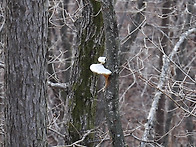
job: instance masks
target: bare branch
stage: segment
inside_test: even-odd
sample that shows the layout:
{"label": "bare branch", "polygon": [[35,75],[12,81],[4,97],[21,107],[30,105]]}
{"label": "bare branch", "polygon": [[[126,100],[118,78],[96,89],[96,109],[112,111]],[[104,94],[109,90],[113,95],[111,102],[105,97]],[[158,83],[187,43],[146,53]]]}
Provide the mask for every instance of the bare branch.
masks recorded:
{"label": "bare branch", "polygon": [[81,139],[75,142],[70,145],[66,145],[54,146],[55,147],[87,147],[79,144],[80,143],[83,141],[84,141],[84,139],[94,130],[92,129],[93,130],[88,130],[83,136]]}
{"label": "bare branch", "polygon": [[49,81],[48,82],[48,86],[49,86],[56,89],[62,89],[67,91],[69,87],[69,84],[67,83],[53,83]]}
{"label": "bare branch", "polygon": [[[145,129],[142,140],[146,141],[153,137],[154,136],[153,132],[154,128],[154,123],[156,119],[156,112],[158,105],[160,99],[163,92],[162,89],[165,83],[168,76],[169,67],[170,63],[170,61],[172,61],[174,56],[178,50],[181,44],[183,43],[187,36],[189,36],[191,33],[196,32],[196,28],[194,28],[187,31],[180,36],[179,40],[176,44],[172,51],[169,55],[169,56],[164,55],[163,58],[163,64],[160,77],[159,82],[157,86],[157,90],[154,96],[154,100],[151,106],[151,108],[148,116],[148,120],[146,124],[145,125]],[[145,147],[145,143],[143,141],[141,144],[141,147]],[[186,109],[184,109],[180,106],[183,110],[187,112]],[[169,96],[168,94],[167,96]]]}
{"label": "bare branch", "polygon": [[196,115],[192,113],[194,112],[193,111],[191,112],[188,110],[187,110],[183,107],[176,101],[168,94],[164,92],[164,91],[153,84],[153,83],[146,79],[142,76],[141,75],[138,77],[147,83],[152,87],[155,88],[163,94],[167,96],[171,101],[173,101],[176,106],[185,112],[195,117],[196,119]]}
{"label": "bare branch", "polygon": [[0,68],[4,68],[3,69],[5,68],[5,64],[1,62],[0,63]]}
{"label": "bare branch", "polygon": [[47,129],[55,133],[59,136],[63,138],[65,138],[65,135],[62,134],[56,130],[50,127]]}

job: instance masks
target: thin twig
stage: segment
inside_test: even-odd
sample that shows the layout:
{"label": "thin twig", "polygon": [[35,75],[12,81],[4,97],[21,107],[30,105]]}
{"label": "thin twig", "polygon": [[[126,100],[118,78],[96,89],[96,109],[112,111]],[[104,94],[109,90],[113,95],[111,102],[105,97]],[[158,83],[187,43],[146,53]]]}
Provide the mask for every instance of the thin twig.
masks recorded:
{"label": "thin twig", "polygon": [[63,138],[65,138],[65,135],[62,134],[56,130],[50,127],[47,129],[53,132],[59,136]]}
{"label": "thin twig", "polygon": [[155,85],[153,83],[146,79],[141,75],[139,75],[139,78],[144,81],[152,87],[156,89],[165,95],[171,100],[174,102],[177,107],[181,109],[185,112],[195,117],[196,117],[196,115],[191,112],[188,110],[187,110],[183,107],[169,95]]}
{"label": "thin twig", "polygon": [[94,129],[90,130],[88,130],[83,136],[81,139],[69,145],[65,145],[53,146],[54,147],[76,147],[74,146],[81,147],[87,147],[83,145],[78,144],[81,143],[83,140],[84,142],[84,140]]}

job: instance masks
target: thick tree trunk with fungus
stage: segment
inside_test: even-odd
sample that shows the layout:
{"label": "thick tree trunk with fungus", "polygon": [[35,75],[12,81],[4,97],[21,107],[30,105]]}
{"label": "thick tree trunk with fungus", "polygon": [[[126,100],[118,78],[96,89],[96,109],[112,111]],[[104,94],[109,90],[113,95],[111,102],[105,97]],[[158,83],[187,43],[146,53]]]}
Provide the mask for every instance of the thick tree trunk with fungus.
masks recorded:
{"label": "thick tree trunk with fungus", "polygon": [[119,44],[118,31],[116,18],[112,2],[111,0],[102,0],[102,5],[104,22],[105,38],[106,55],[107,59],[106,66],[108,69],[112,71],[112,73],[109,78],[109,82],[108,85],[105,90],[105,108],[106,118],[110,135],[112,139],[112,143],[114,147],[124,147],[125,145],[124,136],[122,128],[120,115],[119,108],[119,56]]}
{"label": "thick tree trunk with fungus", "polygon": [[33,0],[35,1],[27,0],[6,0],[6,35],[7,39],[5,53],[5,91],[6,95],[5,102],[5,147],[47,147],[47,138],[46,134],[47,130],[47,124],[46,120],[47,116],[46,97],[46,68],[47,64],[46,59],[47,48],[46,50],[47,32],[47,24],[48,0]]}
{"label": "thick tree trunk with fungus", "polygon": [[[97,82],[97,78],[96,74],[92,73],[90,70],[90,65],[97,62],[98,57],[102,55],[104,51],[104,43],[103,22],[102,13],[100,13],[101,6],[100,2],[92,0],[83,0],[84,6],[82,10],[82,17],[77,21],[75,25],[78,30],[77,39],[77,49],[74,63],[71,74],[71,86],[70,93],[67,100],[67,103],[69,107],[69,111],[68,134],[66,144],[72,143],[82,138],[86,131],[95,128],[95,119],[97,91],[96,86]],[[93,134],[89,134],[84,140],[82,144],[83,144],[89,147],[93,145]]]}

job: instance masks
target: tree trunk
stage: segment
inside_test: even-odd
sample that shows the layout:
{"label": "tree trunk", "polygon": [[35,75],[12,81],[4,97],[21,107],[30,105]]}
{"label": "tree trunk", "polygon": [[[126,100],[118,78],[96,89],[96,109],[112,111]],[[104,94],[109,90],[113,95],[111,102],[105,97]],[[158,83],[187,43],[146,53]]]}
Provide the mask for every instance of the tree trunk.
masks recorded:
{"label": "tree trunk", "polygon": [[107,88],[106,86],[105,93],[105,98],[104,96],[105,102],[105,110],[106,118],[110,135],[112,139],[112,143],[114,147],[124,147],[125,145],[124,137],[119,110],[119,44],[118,31],[116,18],[112,2],[111,0],[103,0],[102,4],[104,23],[105,36],[106,42],[105,40],[107,63],[107,68],[112,71],[112,75],[109,78],[109,84]]}
{"label": "tree trunk", "polygon": [[[0,2],[0,51],[3,51],[4,49],[5,37],[5,10],[4,12],[5,8],[5,7],[4,3]],[[3,124],[4,122],[4,112],[3,114],[4,108],[4,84],[0,84],[0,124]],[[3,56],[1,54],[0,56],[0,76],[2,77],[4,73],[4,70],[1,70],[5,68],[4,64],[2,60],[3,60]],[[2,133],[0,133],[0,146],[3,146],[4,134]],[[4,79],[1,79],[1,83],[4,83]],[[3,125],[2,126],[0,129],[0,130],[2,129]]]}
{"label": "tree trunk", "polygon": [[[77,49],[74,63],[71,75],[71,91],[68,97],[68,101],[70,120],[68,123],[68,131],[69,135],[66,143],[72,143],[82,138],[86,131],[94,128],[95,120],[96,100],[97,92],[96,87],[97,79],[95,75],[90,70],[90,65],[97,62],[98,57],[102,55],[104,51],[104,43],[103,22],[102,13],[100,13],[101,6],[100,2],[92,0],[83,0],[83,5],[84,5],[82,13],[82,17],[77,21],[75,25],[78,30],[77,39]],[[91,134],[85,137],[87,138],[82,143],[89,147],[94,145],[90,142],[95,136]]]}
{"label": "tree trunk", "polygon": [[47,16],[48,0],[37,0],[33,1],[29,0],[12,0],[14,1],[7,0],[6,19],[6,31],[7,39],[5,53],[5,89],[6,93],[5,108],[5,146],[8,147],[43,147],[47,146],[46,134],[47,132],[47,124],[46,120],[47,116],[46,99],[46,58],[47,24]]}
{"label": "tree trunk", "polygon": [[[71,52],[72,45],[71,47],[70,41],[71,35],[70,35],[67,33],[68,29],[67,25],[63,24],[61,25],[63,25],[61,29],[60,28],[61,38],[61,43],[62,51],[65,52],[64,57],[65,61],[65,65],[64,69],[68,69],[66,71],[62,72],[63,76],[62,74],[63,78],[63,82],[65,82],[65,83],[69,81],[70,79],[70,70],[68,70],[71,65],[71,59],[70,59],[72,55],[72,50]],[[69,0],[64,0],[63,3],[63,7],[67,12],[68,10],[68,8]],[[64,13],[64,11],[60,14],[62,19],[64,17],[62,16],[66,14],[62,14]],[[63,23],[65,23],[64,21]]]}
{"label": "tree trunk", "polygon": [[[168,109],[169,111],[167,115],[165,126],[165,132],[167,133],[172,128],[171,125],[172,119],[175,112],[170,110],[174,110],[175,108],[175,104],[171,101],[167,102],[169,103]],[[182,44],[179,50],[178,56],[179,61],[179,65],[185,65],[189,62],[188,60],[190,59],[185,58],[185,52],[186,48],[187,40],[185,39]],[[186,21],[184,28],[184,31],[187,31],[190,27],[191,21],[191,17],[193,13],[193,9],[194,1],[192,0],[190,0],[186,3],[188,3],[188,11],[189,13],[187,14]],[[186,118],[186,127],[185,127],[190,133],[193,129],[193,124],[192,117],[191,115]],[[178,67],[175,72],[177,72],[176,73],[175,77],[174,77],[176,81],[183,81],[184,77],[184,75],[180,69]],[[194,146],[194,140],[192,135],[188,135],[187,137],[190,144],[190,145]],[[169,135],[166,135],[164,138],[163,144],[164,146],[168,146]],[[173,91],[175,91],[177,94],[180,90],[180,88],[178,84],[174,86]],[[176,95],[174,94],[172,94],[172,96],[174,100],[176,99]],[[190,106],[189,110],[191,111],[192,108]]]}
{"label": "tree trunk", "polygon": [[134,23],[132,25],[130,29],[129,36],[128,34],[124,40],[123,38],[122,44],[120,48],[121,52],[120,53],[120,65],[121,65],[125,62],[127,58],[126,59],[127,55],[126,56],[127,52],[129,52],[132,45],[137,37],[137,35],[139,31],[143,24],[144,16],[145,6],[146,8],[144,0],[138,0],[137,2],[138,8],[137,8],[139,11],[135,16],[133,20]]}
{"label": "tree trunk", "polygon": [[[169,16],[171,11],[170,7],[171,3],[170,0],[165,0],[162,7],[162,32],[161,45],[164,52],[165,53],[167,54],[168,50],[168,43],[169,37],[168,39],[169,31]],[[161,95],[161,97],[158,104],[158,107],[156,115],[155,135],[155,139],[159,141],[156,141],[161,144],[162,143],[162,139],[158,139],[161,138],[164,134],[165,116],[165,95]],[[162,62],[163,64],[162,58],[163,60],[163,54],[161,51],[160,56],[160,62],[159,64],[160,70],[163,65]]]}

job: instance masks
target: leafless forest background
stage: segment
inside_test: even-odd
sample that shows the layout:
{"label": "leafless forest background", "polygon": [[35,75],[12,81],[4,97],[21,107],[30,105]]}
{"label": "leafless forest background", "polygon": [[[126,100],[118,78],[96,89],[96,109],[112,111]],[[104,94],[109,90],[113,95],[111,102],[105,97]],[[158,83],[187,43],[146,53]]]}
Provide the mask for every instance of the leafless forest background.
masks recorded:
{"label": "leafless forest background", "polygon": [[[115,0],[114,6],[117,17],[119,32],[120,46],[122,50],[119,84],[119,98],[121,119],[126,142],[131,147],[135,147],[140,145],[141,141],[145,139],[144,135],[146,126],[144,125],[149,122],[149,114],[153,106],[153,102],[156,98],[157,93],[161,92],[163,101],[155,109],[159,111],[156,121],[155,129],[155,140],[158,144],[149,143],[158,146],[178,147],[185,146],[189,147],[196,146],[196,49],[196,31],[187,35],[175,54],[169,61],[170,63],[168,68],[166,67],[167,73],[163,84],[160,88],[160,79],[162,71],[163,59],[168,60],[166,56],[169,56],[185,32],[189,31],[196,28],[196,0],[168,0],[164,1],[158,0],[150,0],[146,1],[138,0]],[[50,0],[49,10],[48,65],[48,140],[49,146],[56,146],[64,144],[66,135],[66,126],[68,109],[65,98],[68,93],[72,66],[75,59],[77,33],[78,29],[75,24],[77,19],[82,16],[82,11],[85,6],[78,0]],[[97,85],[98,91],[96,117],[96,127],[89,132],[96,135],[94,142],[95,146],[111,146],[111,140],[108,131],[104,113],[103,91],[101,90],[104,85],[104,80],[100,75]],[[1,116],[3,116],[3,102],[4,97],[3,84],[3,41],[0,45],[1,60],[0,64],[1,82]],[[0,32],[4,24],[4,12],[1,6],[0,21],[1,21]],[[0,118],[1,127],[1,140],[3,140],[3,117]],[[80,142],[74,144],[79,146]],[[164,138],[168,136],[167,140]]]}

